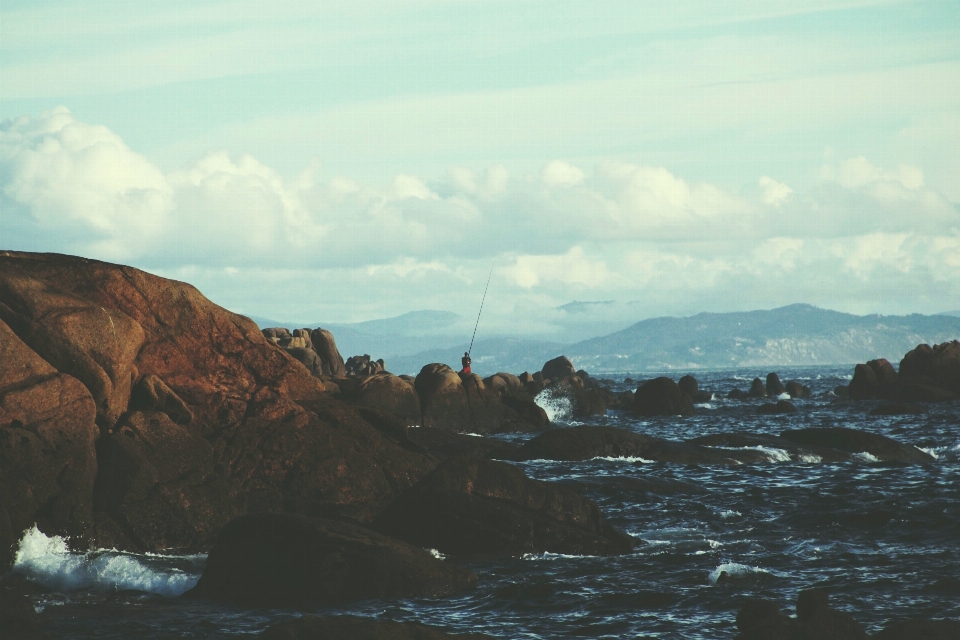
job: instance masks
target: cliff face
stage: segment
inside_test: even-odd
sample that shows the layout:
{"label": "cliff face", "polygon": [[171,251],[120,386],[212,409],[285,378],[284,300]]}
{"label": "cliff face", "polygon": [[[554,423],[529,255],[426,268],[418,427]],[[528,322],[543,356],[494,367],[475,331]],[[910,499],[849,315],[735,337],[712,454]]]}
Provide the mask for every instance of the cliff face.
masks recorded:
{"label": "cliff face", "polygon": [[36,522],[46,533],[71,535],[75,542],[139,550],[209,545],[217,531],[232,517],[247,512],[281,511],[368,519],[375,506],[409,486],[436,464],[430,457],[406,450],[362,419],[356,410],[328,397],[321,382],[300,363],[266,340],[254,322],[214,305],[192,286],[126,267],[62,255],[0,252],[0,569],[10,563],[12,548],[23,530]]}

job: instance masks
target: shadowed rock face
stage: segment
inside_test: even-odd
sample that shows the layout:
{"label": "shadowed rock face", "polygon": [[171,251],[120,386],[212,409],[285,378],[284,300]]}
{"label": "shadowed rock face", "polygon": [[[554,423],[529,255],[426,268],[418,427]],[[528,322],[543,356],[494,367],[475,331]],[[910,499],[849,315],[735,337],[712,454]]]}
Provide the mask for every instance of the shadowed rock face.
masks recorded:
{"label": "shadowed rock face", "polygon": [[23,530],[36,521],[46,533],[72,535],[76,544],[95,536],[97,545],[135,550],[208,546],[226,521],[248,511],[288,511],[370,518],[377,504],[392,499],[437,464],[430,456],[405,449],[365,421],[356,410],[328,397],[321,382],[301,364],[268,341],[252,321],[217,307],[191,286],[121,266],[61,255],[0,252],[0,348],[8,352],[0,361],[0,511],[0,566],[10,564],[9,550]]}
{"label": "shadowed rock face", "polygon": [[476,586],[476,576],[469,571],[437,559],[424,550],[355,525],[289,514],[250,514],[233,520],[221,531],[209,555],[201,580],[185,596],[190,598],[209,599],[249,606],[323,606],[370,598],[439,597]]}
{"label": "shadowed rock face", "polygon": [[449,459],[401,496],[399,500],[380,515],[374,525],[377,530],[420,546],[435,548],[445,553],[464,556],[509,555],[545,551],[581,555],[606,555],[630,552],[634,544],[634,539],[604,522],[596,504],[565,487],[530,479],[519,468],[503,462],[460,457]]}
{"label": "shadowed rock face", "polygon": [[905,355],[900,364],[900,375],[905,383],[910,383],[920,386],[929,386],[949,392],[955,398],[960,396],[960,341],[954,341],[931,346],[924,344],[919,346]]}
{"label": "shadowed rock face", "polygon": [[327,639],[346,640],[442,640],[446,639],[475,640],[494,639],[486,634],[449,634],[435,628],[416,623],[403,623],[348,616],[326,616],[322,617],[306,615],[293,620],[273,625],[258,635],[265,640],[323,640]]}
{"label": "shadowed rock face", "polygon": [[21,341],[5,323],[0,320],[0,572],[4,571],[12,559],[12,546],[23,531],[36,523],[47,532],[77,536],[81,544],[93,533],[92,493],[97,470],[95,443],[99,430],[95,423],[97,408],[89,390],[76,378],[59,372]]}

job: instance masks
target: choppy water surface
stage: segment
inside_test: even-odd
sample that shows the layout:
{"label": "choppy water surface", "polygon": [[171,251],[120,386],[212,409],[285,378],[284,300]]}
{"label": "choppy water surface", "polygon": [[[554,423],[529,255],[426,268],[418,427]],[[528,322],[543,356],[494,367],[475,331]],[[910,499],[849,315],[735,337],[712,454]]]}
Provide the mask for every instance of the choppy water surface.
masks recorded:
{"label": "choppy water surface", "polygon": [[[729,467],[690,466],[629,459],[598,459],[574,463],[538,461],[520,464],[529,475],[542,480],[568,482],[599,504],[610,523],[648,542],[632,554],[618,557],[576,557],[548,554],[467,564],[479,577],[478,589],[451,599],[365,602],[319,613],[341,612],[437,625],[453,631],[481,631],[505,638],[732,638],[737,608],[748,597],[772,598],[791,614],[798,590],[815,585],[828,589],[834,606],[851,612],[873,633],[894,617],[960,617],[960,403],[930,406],[926,416],[869,417],[870,403],[833,403],[827,392],[848,379],[851,367],[779,370],[782,380],[796,379],[813,388],[815,399],[795,401],[799,413],[786,416],[760,416],[755,402],[722,400],[731,387],[747,388],[751,379],[767,371],[753,370],[699,373],[701,389],[715,391],[717,398],[699,408],[697,417],[639,420],[615,413],[592,421],[677,440],[730,430],[772,434],[799,427],[842,426],[880,433],[921,448],[939,458],[934,465],[877,464],[867,460],[834,464],[789,462],[780,450],[766,450],[770,463]],[[255,633],[294,614],[288,611],[251,610],[181,601],[174,596],[193,586],[203,568],[204,556],[178,557],[101,552],[70,555],[58,540],[33,532],[24,539],[15,572],[37,585],[34,601],[51,633],[67,637],[230,637]]]}

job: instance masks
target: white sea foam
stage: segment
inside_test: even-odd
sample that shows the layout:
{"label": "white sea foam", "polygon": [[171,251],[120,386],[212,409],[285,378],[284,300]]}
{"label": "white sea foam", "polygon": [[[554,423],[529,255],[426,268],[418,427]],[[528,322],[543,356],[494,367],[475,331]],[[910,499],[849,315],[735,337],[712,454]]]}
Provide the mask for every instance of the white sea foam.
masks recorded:
{"label": "white sea foam", "polygon": [[524,560],[539,561],[550,561],[561,559],[593,558],[598,557],[599,556],[585,555],[576,555],[557,553],[544,552],[540,553],[524,553],[520,558]]}
{"label": "white sea foam", "polygon": [[468,432],[463,434],[464,435],[476,437],[483,437],[483,434]]}
{"label": "white sea foam", "polygon": [[789,393],[785,392],[780,394],[777,397],[778,400],[783,400],[790,401],[792,397]]}
{"label": "white sea foam", "polygon": [[545,412],[550,422],[565,421],[569,419],[572,415],[572,403],[569,397],[561,395],[555,395],[550,389],[545,389],[538,394],[534,400]]}
{"label": "white sea foam", "polygon": [[[84,553],[71,552],[65,539],[59,536],[47,536],[35,526],[25,532],[19,544],[12,571],[53,590],[66,591],[81,589],[114,590],[137,590],[165,596],[178,596],[193,587],[200,577],[200,573],[190,573],[170,566],[162,560],[167,557],[156,554],[147,555],[126,553],[113,550],[101,550]],[[183,560],[200,560],[203,556],[180,557]]]}
{"label": "white sea foam", "polygon": [[734,517],[742,517],[742,514],[740,512],[733,510],[727,510],[720,513],[721,518],[728,519]]}
{"label": "white sea foam", "polygon": [[445,560],[446,556],[438,550],[433,548],[427,549],[427,551],[434,557],[441,560]]}
{"label": "white sea foam", "polygon": [[785,450],[779,448],[756,445],[757,446],[734,447],[728,447],[718,446],[713,448],[733,451],[752,450],[761,452],[772,462],[787,462],[791,461],[790,454]]}
{"label": "white sea foam", "polygon": [[593,458],[593,460],[602,460],[614,462],[625,462],[650,464],[654,464],[656,462],[641,457],[627,456],[616,457],[606,456],[598,456]]}
{"label": "white sea foam", "polygon": [[707,403],[703,403],[697,404],[695,406],[696,408],[700,408],[708,410],[712,410],[714,408],[713,405],[708,402]]}
{"label": "white sea foam", "polygon": [[729,577],[736,577],[754,574],[771,574],[767,570],[757,567],[753,567],[737,563],[725,563],[720,565],[708,575],[708,580],[711,585],[716,585],[721,573],[725,571]]}
{"label": "white sea foam", "polygon": [[822,457],[818,455],[812,454],[802,454],[798,457],[800,462],[809,463],[818,463],[822,462]]}
{"label": "white sea foam", "polygon": [[939,459],[941,452],[946,448],[940,447],[933,448],[927,447],[915,447],[925,453],[931,456],[935,459]]}
{"label": "white sea foam", "polygon": [[860,461],[870,463],[879,462],[879,459],[870,453],[868,452],[860,452],[852,454],[852,457]]}

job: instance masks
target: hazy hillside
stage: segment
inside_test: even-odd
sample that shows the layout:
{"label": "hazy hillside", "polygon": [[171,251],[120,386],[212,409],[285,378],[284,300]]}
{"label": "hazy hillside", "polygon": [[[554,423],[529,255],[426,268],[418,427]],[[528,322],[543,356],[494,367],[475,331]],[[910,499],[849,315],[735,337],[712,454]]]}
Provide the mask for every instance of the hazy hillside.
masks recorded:
{"label": "hazy hillside", "polygon": [[642,321],[616,333],[570,345],[568,353],[578,365],[591,370],[691,369],[736,366],[778,366],[820,364],[849,364],[883,356],[897,363],[905,352],[922,342],[933,343],[960,338],[960,318],[947,316],[927,316],[916,314],[908,316],[859,316],[821,309],[809,305],[797,304],[772,310],[737,313],[703,313],[685,318],[658,318]]}
{"label": "hazy hillside", "polygon": [[[476,342],[473,350],[474,370],[485,375],[500,371],[520,372],[538,370],[545,361],[562,353],[572,358],[577,367],[593,372],[631,371],[761,366],[765,367],[819,364],[851,364],[882,356],[894,362],[919,343],[936,343],[960,338],[960,317],[944,315],[859,316],[797,304],[776,309],[736,313],[703,313],[684,318],[664,317],[644,320],[615,333],[571,344],[506,336],[483,337]],[[416,374],[424,364],[441,361],[457,369],[472,328],[457,314],[440,311],[418,311],[387,319],[351,324],[308,323],[301,326],[324,327],[333,332],[343,357],[365,353],[385,360],[389,371]],[[257,319],[259,326],[299,326]]]}

